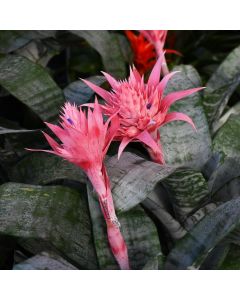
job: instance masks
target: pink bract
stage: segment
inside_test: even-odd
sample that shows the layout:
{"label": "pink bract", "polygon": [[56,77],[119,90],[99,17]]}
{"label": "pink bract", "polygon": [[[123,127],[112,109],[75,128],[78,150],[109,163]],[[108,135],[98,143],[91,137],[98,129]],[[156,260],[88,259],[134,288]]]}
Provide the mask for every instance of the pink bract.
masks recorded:
{"label": "pink bract", "polygon": [[114,139],[122,141],[119,148],[119,157],[129,142],[141,141],[146,146],[153,160],[159,163],[163,164],[164,160],[160,142],[159,128],[165,124],[177,120],[186,121],[195,129],[194,123],[189,116],[179,112],[174,112],[168,113],[169,108],[173,103],[202,89],[202,87],[186,90],[173,92],[164,97],[164,91],[168,82],[177,72],[170,73],[160,80],[162,66],[164,58],[164,53],[162,53],[152,70],[147,83],[144,83],[144,79],[135,68],[130,68],[130,75],[128,79],[122,81],[118,81],[110,75],[103,72],[112,89],[107,91],[86,80],[82,80],[100,96],[105,100],[105,104],[102,106],[104,113],[110,117],[117,113],[120,121],[120,126]]}

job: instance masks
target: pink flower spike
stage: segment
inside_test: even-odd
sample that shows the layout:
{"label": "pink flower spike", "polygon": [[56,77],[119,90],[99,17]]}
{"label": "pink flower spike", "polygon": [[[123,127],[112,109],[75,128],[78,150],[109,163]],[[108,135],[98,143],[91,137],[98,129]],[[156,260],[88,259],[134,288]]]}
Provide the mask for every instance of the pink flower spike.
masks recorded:
{"label": "pink flower spike", "polygon": [[60,127],[46,122],[46,124],[60,140],[63,144],[59,144],[47,134],[42,132],[53,150],[30,150],[33,151],[42,151],[52,153],[66,159],[72,163],[83,169],[91,182],[98,195],[99,201],[107,227],[107,233],[109,240],[109,244],[118,263],[121,269],[129,269],[129,265],[127,248],[119,228],[119,223],[116,216],[110,187],[110,183],[103,161],[110,144],[119,128],[119,118],[116,113],[106,122],[104,122],[100,106],[96,97],[93,110],[89,107],[87,117],[80,106],[79,110],[74,104],[66,103],[62,111]]}
{"label": "pink flower spike", "polygon": [[[171,93],[164,97],[164,92],[169,81],[177,72],[171,72],[160,80],[160,74],[163,61],[163,53],[154,66],[150,76],[148,82],[144,84],[144,80],[134,69],[130,69],[130,74],[127,79],[117,81],[115,78],[111,77],[112,87],[115,86],[110,92],[103,93],[101,88],[101,94],[103,95],[107,94],[105,102],[101,107],[106,115],[111,118],[113,115],[118,114],[120,125],[115,137],[114,140],[121,142],[119,147],[118,156],[119,157],[129,142],[142,142],[147,149],[152,158],[159,163],[164,163],[164,160],[161,148],[160,140],[160,136],[156,133],[161,126],[167,121],[166,117],[171,104],[172,104],[176,101],[188,96],[201,90],[203,88],[198,88],[182,91],[178,91]],[[99,90],[94,87],[93,90],[100,94]],[[157,152],[156,145],[158,145],[158,150]]]}

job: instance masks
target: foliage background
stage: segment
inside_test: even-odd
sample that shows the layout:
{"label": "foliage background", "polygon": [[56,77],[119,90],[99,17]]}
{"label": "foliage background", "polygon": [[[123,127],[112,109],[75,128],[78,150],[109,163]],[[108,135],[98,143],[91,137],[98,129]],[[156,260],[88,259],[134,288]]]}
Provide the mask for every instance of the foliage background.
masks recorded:
{"label": "foliage background", "polygon": [[[80,104],[93,100],[93,94],[78,78],[87,78],[99,85],[107,86],[99,71],[104,70],[119,78],[124,78],[128,73],[128,65],[133,59],[129,43],[122,31],[0,31],[0,38],[0,152],[0,269],[113,269],[118,268],[108,248],[104,225],[94,193],[81,171],[56,157],[40,153],[28,153],[24,148],[48,148],[41,134],[42,129],[46,130],[43,121],[56,122],[60,107],[67,100]],[[171,56],[170,69],[176,68],[182,71],[169,85],[168,91],[203,85],[208,88],[200,96],[193,96],[176,105],[175,109],[188,113],[197,124],[198,134],[193,133],[188,126],[178,122],[166,126],[161,133],[168,166],[164,168],[151,162],[141,145],[135,144],[129,146],[121,161],[116,160],[116,143],[111,147],[107,163],[113,187],[113,192],[123,233],[128,245],[131,265],[135,269],[189,269],[193,268],[208,269],[239,269],[240,260],[239,243],[239,227],[240,205],[239,193],[240,153],[239,135],[240,131],[239,113],[240,51],[240,31],[174,31],[175,41],[174,48],[182,53],[181,57]]]}

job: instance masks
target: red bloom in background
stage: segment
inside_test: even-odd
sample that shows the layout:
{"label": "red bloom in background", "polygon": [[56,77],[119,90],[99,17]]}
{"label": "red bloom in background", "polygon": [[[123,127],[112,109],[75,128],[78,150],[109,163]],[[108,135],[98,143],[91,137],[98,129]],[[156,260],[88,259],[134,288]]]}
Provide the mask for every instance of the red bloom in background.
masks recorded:
{"label": "red bloom in background", "polygon": [[141,75],[142,75],[148,71],[152,68],[156,60],[156,54],[154,46],[141,34],[138,35],[129,30],[126,30],[125,32],[131,45],[131,47],[133,51],[134,57],[134,63],[137,69]]}
{"label": "red bloom in background", "polygon": [[[130,30],[126,30],[125,32],[130,42],[133,51],[134,57],[134,64],[141,75],[142,75],[151,70],[155,63],[157,59],[161,54],[164,50],[165,45],[168,31],[164,30],[139,30],[140,34],[136,34]],[[172,34],[168,36],[170,46],[173,47],[175,42],[175,38]],[[171,49],[165,49],[165,52],[170,54],[173,53],[181,56],[181,53],[175,50]],[[167,67],[163,71],[165,76],[168,72]]]}

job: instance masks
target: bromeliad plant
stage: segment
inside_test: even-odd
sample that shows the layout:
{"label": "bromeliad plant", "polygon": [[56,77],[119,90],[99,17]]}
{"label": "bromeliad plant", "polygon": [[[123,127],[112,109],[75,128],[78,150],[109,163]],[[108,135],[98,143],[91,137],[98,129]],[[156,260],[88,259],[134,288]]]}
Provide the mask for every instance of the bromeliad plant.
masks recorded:
{"label": "bromeliad plant", "polygon": [[[186,32],[176,32],[177,41],[183,44],[178,46],[184,54],[182,61],[191,65],[172,65],[174,71],[166,76],[159,74],[163,62],[152,63],[150,76],[144,79],[133,67],[128,78],[125,65],[131,61],[130,49],[124,33],[117,31],[44,31],[17,32],[5,31],[0,33],[0,99],[1,103],[0,188],[0,268],[17,269],[32,268],[51,269],[117,269],[121,268],[142,269],[240,269],[240,236],[239,232],[240,206],[240,157],[239,134],[240,130],[239,113],[240,56],[239,33],[207,33],[213,37],[205,42],[206,57],[202,55],[202,43],[193,42],[191,36],[205,37],[206,32],[194,33],[189,32],[189,41],[185,39]],[[49,124],[46,133],[51,130],[57,134],[58,141],[46,134],[47,142],[42,137],[43,120]],[[64,106],[60,124],[56,127],[60,109],[66,101],[70,102]],[[28,152],[25,148],[43,149],[50,153]],[[150,160],[148,154],[136,142],[143,143],[156,163]],[[94,91],[104,99],[94,104]],[[80,80],[73,81],[80,77],[90,81],[93,89]],[[208,87],[200,93],[189,91],[204,86]],[[97,75],[102,68],[106,71],[105,77]],[[110,83],[111,88],[106,90],[105,79]],[[88,104],[89,108],[81,107],[77,109],[76,105]],[[122,153],[125,144],[131,143],[127,150]],[[119,144],[120,160],[115,146]],[[177,122],[168,122],[171,118],[178,118]],[[231,45],[225,42],[226,38],[232,41]],[[115,141],[109,150],[109,141]],[[119,230],[117,219],[122,224]],[[190,127],[196,126],[197,132]],[[200,73],[191,64],[196,66]]]}
{"label": "bromeliad plant", "polygon": [[109,92],[99,87],[87,80],[83,80],[86,84],[105,100],[105,103],[102,107],[105,114],[110,117],[117,113],[120,120],[120,127],[113,139],[122,141],[119,147],[118,158],[126,146],[131,142],[139,141],[143,143],[147,149],[153,161],[164,165],[164,159],[160,139],[159,128],[167,123],[178,120],[187,122],[195,129],[193,121],[185,114],[178,112],[168,112],[171,105],[177,101],[194,93],[201,90],[201,87],[171,93],[165,96],[164,91],[168,82],[177,72],[172,72],[165,76],[160,80],[162,67],[164,63],[164,53],[162,53],[155,65],[150,75],[147,83],[144,83],[144,77],[140,75],[134,67],[130,69],[130,75],[128,79],[122,81],[118,81],[108,74],[104,72],[103,73],[111,86],[112,90]]}

